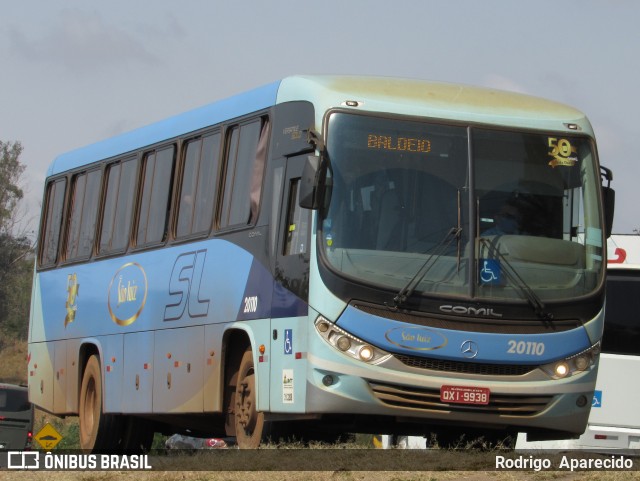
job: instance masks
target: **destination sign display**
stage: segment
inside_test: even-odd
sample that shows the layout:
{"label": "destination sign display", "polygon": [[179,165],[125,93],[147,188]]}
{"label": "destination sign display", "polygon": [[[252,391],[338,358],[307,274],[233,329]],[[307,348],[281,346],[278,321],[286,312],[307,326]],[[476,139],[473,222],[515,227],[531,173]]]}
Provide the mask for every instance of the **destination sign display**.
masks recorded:
{"label": "destination sign display", "polygon": [[424,138],[405,137],[394,135],[387,135],[375,134],[369,133],[367,139],[367,148],[388,151],[402,151],[418,153],[429,153],[431,150],[431,141]]}

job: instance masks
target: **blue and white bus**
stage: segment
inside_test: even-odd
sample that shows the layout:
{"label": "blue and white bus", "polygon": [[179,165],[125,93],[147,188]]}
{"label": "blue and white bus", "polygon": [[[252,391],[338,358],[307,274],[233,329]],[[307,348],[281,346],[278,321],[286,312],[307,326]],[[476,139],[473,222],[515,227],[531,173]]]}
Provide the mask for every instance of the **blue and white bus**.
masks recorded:
{"label": "blue and white bus", "polygon": [[584,430],[593,397],[603,323],[605,241],[611,222],[613,191],[600,183],[611,174],[599,166],[593,130],[583,113],[560,104],[523,95],[450,84],[368,77],[295,76],[57,157],[47,172],[31,310],[28,365],[30,401],[59,416],[80,415],[80,444],[87,450],[147,448],[154,432],[186,431],[236,437],[239,447],[253,447],[277,433],[320,430],[327,435],[349,432],[441,433],[528,433],[532,440],[580,435]]}

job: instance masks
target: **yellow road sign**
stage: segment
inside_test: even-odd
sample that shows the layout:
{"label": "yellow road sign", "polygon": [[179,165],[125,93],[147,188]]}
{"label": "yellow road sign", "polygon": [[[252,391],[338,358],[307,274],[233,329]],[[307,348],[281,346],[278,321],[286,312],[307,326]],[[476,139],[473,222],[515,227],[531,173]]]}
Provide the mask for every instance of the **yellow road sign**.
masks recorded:
{"label": "yellow road sign", "polygon": [[47,423],[34,437],[39,444],[45,449],[49,450],[55,448],[56,445],[61,441],[62,437],[57,431],[51,424]]}

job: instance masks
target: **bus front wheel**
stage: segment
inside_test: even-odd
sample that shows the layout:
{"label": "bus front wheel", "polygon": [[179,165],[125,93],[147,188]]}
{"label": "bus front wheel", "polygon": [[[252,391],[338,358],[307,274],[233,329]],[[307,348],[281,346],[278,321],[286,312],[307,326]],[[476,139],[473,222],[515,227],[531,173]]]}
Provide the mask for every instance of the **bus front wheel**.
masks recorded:
{"label": "bus front wheel", "polygon": [[263,437],[265,425],[264,417],[264,413],[257,411],[256,396],[255,370],[252,351],[249,347],[244,353],[240,362],[237,377],[237,383],[235,387],[234,406],[234,419],[237,445],[241,448],[253,449],[258,447]]}

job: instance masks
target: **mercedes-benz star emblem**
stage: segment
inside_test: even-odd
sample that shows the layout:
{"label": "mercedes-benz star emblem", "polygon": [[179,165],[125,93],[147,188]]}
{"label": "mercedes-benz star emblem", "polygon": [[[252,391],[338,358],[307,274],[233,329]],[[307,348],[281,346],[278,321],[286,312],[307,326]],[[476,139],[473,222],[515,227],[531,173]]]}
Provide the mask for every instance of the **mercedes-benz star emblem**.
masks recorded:
{"label": "mercedes-benz star emblem", "polygon": [[478,344],[471,340],[467,340],[462,343],[461,348],[462,355],[466,358],[471,359],[475,358],[478,354]]}

